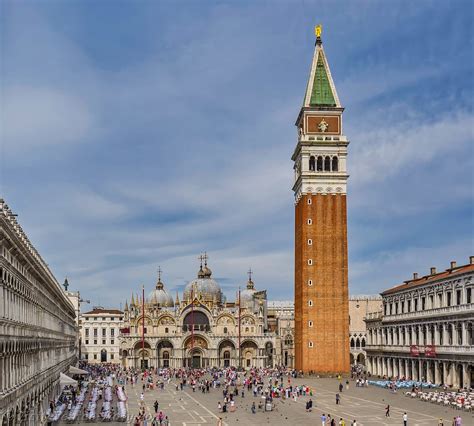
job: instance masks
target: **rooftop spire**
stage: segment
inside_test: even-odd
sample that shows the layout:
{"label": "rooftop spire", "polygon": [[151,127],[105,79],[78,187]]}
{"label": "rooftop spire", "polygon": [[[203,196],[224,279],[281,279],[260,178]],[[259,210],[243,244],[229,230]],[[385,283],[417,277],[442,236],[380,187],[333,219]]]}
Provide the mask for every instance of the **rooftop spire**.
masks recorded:
{"label": "rooftop spire", "polygon": [[315,27],[316,42],[315,47],[310,74],[305,95],[303,107],[341,107],[334,83],[331,74],[322,43],[321,35],[322,31],[322,25],[320,24]]}
{"label": "rooftop spire", "polygon": [[247,289],[252,289],[254,288],[254,284],[252,280],[252,271],[250,267],[248,271],[248,276]]}
{"label": "rooftop spire", "polygon": [[164,286],[161,280],[161,275],[162,271],[160,266],[158,266],[158,271],[157,269],[158,275],[158,280],[156,286],[157,289],[163,289]]}

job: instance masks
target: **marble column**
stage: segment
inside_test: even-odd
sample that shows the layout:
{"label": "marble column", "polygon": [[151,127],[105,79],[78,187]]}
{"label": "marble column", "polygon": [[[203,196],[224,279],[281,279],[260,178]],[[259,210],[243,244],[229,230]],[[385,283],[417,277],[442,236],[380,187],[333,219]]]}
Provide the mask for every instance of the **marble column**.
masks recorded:
{"label": "marble column", "polygon": [[435,361],[435,373],[434,382],[435,384],[439,384],[441,383],[440,370],[440,363],[439,361]]}

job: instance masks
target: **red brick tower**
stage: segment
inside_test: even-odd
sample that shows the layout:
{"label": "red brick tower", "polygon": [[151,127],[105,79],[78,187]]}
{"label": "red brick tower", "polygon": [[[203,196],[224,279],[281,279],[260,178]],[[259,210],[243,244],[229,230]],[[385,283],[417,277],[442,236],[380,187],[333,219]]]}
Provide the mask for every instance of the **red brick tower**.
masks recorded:
{"label": "red brick tower", "polygon": [[346,171],[346,163],[348,140],[342,133],[342,114],[344,109],[340,103],[321,41],[321,27],[316,27],[317,37],[309,79],[303,105],[297,118],[298,140],[293,156],[295,175],[294,191],[295,195],[295,367],[304,371],[313,371],[323,374],[346,373],[350,371],[348,283],[346,191],[348,175]]}

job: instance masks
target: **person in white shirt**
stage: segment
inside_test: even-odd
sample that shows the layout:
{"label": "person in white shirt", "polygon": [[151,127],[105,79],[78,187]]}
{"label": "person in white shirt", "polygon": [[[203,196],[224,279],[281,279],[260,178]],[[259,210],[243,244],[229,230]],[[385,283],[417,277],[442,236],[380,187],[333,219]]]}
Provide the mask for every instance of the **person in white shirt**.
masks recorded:
{"label": "person in white shirt", "polygon": [[403,422],[404,426],[407,426],[408,424],[408,416],[406,412],[403,415]]}

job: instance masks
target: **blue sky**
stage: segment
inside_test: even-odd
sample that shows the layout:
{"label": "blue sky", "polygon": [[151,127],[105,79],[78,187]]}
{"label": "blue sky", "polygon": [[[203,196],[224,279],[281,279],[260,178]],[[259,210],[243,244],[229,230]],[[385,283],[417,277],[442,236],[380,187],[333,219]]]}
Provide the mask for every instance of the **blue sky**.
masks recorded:
{"label": "blue sky", "polygon": [[0,191],[61,283],[67,274],[72,287],[95,304],[116,307],[144,284],[148,293],[156,283],[156,270],[161,264],[165,286],[174,294],[197,273],[199,252],[208,251],[214,274],[231,300],[252,266],[256,287],[268,289],[270,299],[293,299],[293,205],[291,155],[296,142],[295,120],[302,102],[314,47],[313,25],[323,23],[323,41],[341,102],[345,106],[344,131],[350,139],[348,216],[350,293],[375,294],[410,277],[415,270],[424,275],[431,266],[446,269],[452,259],[464,264],[473,253],[473,5],[467,1],[287,1],[163,1],[71,1],[1,1],[1,156]]}

